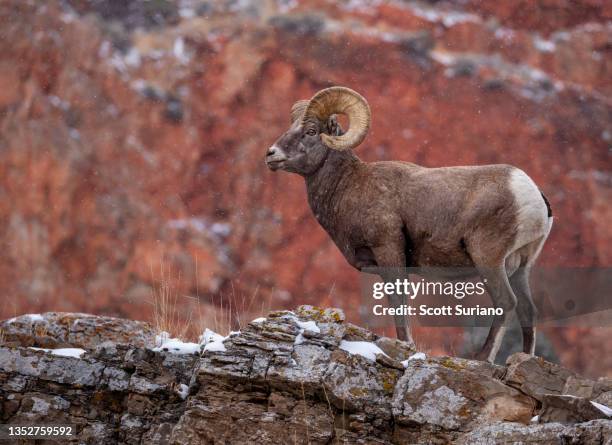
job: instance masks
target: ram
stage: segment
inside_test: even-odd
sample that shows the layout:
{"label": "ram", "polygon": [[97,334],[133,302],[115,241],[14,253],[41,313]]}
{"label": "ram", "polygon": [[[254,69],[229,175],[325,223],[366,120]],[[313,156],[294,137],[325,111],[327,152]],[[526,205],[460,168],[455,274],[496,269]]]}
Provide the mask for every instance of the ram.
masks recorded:
{"label": "ram", "polygon": [[[536,311],[529,288],[529,273],[549,234],[553,219],[549,203],[535,184],[521,169],[508,165],[495,165],[428,168],[407,162],[391,161],[365,163],[352,152],[364,139],[370,127],[371,115],[369,105],[361,95],[346,87],[331,87],[318,92],[309,100],[298,101],[291,108],[291,126],[267,151],[265,161],[271,171],[282,170],[298,174],[305,179],[309,204],[316,218],[352,266],[359,270],[372,267],[389,271],[386,280],[399,268],[414,267],[456,269],[471,268],[485,283],[494,306],[503,309],[503,315],[494,317],[489,333],[476,358],[494,361],[509,317],[515,309],[522,328],[524,352],[534,354]],[[395,320],[398,339],[412,342],[406,318],[398,315]],[[336,114],[346,114],[350,127],[344,133],[338,123]],[[399,295],[390,295],[390,305],[397,306],[404,303]]]}

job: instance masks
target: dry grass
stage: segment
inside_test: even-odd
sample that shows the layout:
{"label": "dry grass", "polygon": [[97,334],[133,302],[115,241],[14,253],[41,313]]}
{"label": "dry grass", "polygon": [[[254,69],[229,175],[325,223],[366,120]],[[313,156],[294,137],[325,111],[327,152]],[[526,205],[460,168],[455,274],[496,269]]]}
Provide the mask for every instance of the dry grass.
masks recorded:
{"label": "dry grass", "polygon": [[37,337],[46,337],[48,333],[49,325],[47,321],[43,322],[45,323],[40,323],[35,325],[34,332],[34,336]]}
{"label": "dry grass", "polygon": [[159,268],[159,278],[155,281],[153,269],[151,266],[151,273],[152,279],[155,284],[152,290],[151,301],[153,313],[152,315],[154,328],[158,333],[165,332],[176,338],[182,339],[186,339],[191,325],[191,311],[187,311],[187,316],[180,310],[178,289],[182,277],[178,274],[176,282],[172,276],[172,271],[162,263]]}
{"label": "dry grass", "polygon": [[187,302],[186,302],[188,310],[193,313],[194,319],[190,331],[190,337],[196,339],[207,328],[219,334],[226,335],[231,331],[231,315],[227,308],[221,304],[220,306],[202,303],[199,297],[186,296]]}
{"label": "dry grass", "polygon": [[198,266],[197,257],[195,263],[196,268],[195,275],[196,295],[180,295],[181,277],[180,273],[174,272],[168,265],[160,264],[156,271],[151,267],[151,280],[154,284],[151,293],[150,303],[152,308],[152,323],[157,333],[166,332],[173,338],[196,341],[206,327],[222,335],[226,335],[233,330],[240,330],[251,320],[266,314],[271,306],[270,299],[259,298],[259,287],[249,294],[238,292],[230,281],[230,293],[208,296],[211,302],[203,303],[199,295]]}

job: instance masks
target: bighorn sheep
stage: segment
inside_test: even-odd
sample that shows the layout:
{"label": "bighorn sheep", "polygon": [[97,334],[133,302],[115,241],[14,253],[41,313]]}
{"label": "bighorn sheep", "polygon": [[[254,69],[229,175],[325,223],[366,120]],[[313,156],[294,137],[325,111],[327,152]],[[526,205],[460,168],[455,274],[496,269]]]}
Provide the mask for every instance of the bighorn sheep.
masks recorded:
{"label": "bighorn sheep", "polygon": [[[296,102],[291,109],[291,127],[268,149],[265,160],[269,169],[297,173],[305,178],[309,204],[316,218],[352,266],[359,270],[373,266],[381,268],[418,267],[459,267],[474,268],[485,283],[495,307],[503,309],[503,315],[495,317],[486,340],[476,358],[494,361],[502,339],[508,317],[515,309],[522,327],[524,352],[534,354],[536,309],[531,297],[528,280],[530,269],[539,254],[552,226],[552,215],[549,203],[532,180],[521,170],[509,165],[494,165],[428,168],[405,162],[395,161],[364,163],[351,150],[363,141],[370,127],[370,108],[365,99],[353,90],[343,87],[331,87],[318,92],[311,99]],[[405,316],[398,316],[395,320],[398,339],[412,342]],[[343,133],[335,114],[346,114],[350,127]],[[404,302],[398,296],[389,298],[394,307]]]}

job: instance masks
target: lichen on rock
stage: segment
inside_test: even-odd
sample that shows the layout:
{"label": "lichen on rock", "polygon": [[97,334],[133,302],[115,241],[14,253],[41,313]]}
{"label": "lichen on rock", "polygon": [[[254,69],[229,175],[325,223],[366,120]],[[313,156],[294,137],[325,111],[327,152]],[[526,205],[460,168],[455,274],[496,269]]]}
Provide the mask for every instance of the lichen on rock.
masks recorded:
{"label": "lichen on rock", "polygon": [[[53,355],[49,350],[39,350],[11,341],[0,347],[0,420],[4,423],[70,423],[77,426],[78,443],[107,444],[291,443],[322,444],[339,442],[389,444],[446,442],[491,444],[529,439],[530,443],[545,444],[563,437],[574,437],[581,443],[601,443],[611,439],[612,421],[594,400],[612,390],[605,380],[591,381],[542,360],[519,354],[511,357],[507,368],[477,361],[451,357],[428,357],[420,353],[417,360],[406,359],[416,352],[400,342],[346,323],[341,311],[302,306],[294,311],[277,311],[248,324],[241,331],[222,338],[224,349],[202,350],[194,354],[177,354],[145,344],[136,336],[136,344],[126,343],[120,328],[132,329],[134,321],[115,319],[100,345],[87,343],[60,328],[63,318],[41,313],[40,318],[49,324],[47,332],[57,332],[64,347],[66,338],[74,338],[86,352],[72,356]],[[368,342],[385,353],[375,355],[376,360],[343,350],[340,345],[345,341]],[[102,332],[109,322],[108,318],[78,314],[93,330]],[[24,333],[22,324],[3,323],[8,336]],[[218,338],[209,331],[205,338]],[[299,344],[294,341],[300,335],[304,336]],[[563,391],[582,392],[578,396]],[[539,423],[531,422],[535,415]]]}

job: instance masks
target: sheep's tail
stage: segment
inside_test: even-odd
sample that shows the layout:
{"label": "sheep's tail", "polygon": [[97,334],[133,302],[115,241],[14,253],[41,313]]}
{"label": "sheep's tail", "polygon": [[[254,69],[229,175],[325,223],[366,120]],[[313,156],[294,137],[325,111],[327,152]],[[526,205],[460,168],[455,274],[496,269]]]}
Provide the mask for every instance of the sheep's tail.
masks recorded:
{"label": "sheep's tail", "polygon": [[[544,194],[540,191],[542,197],[546,205],[549,219],[552,219],[553,213],[552,214],[552,209],[548,200]],[[552,222],[551,223],[552,225]]]}
{"label": "sheep's tail", "polygon": [[547,209],[548,222],[546,231],[545,235],[545,239],[548,237],[552,228],[553,223],[554,219],[551,206],[548,200],[544,194],[540,191],[542,197],[546,205]]}

